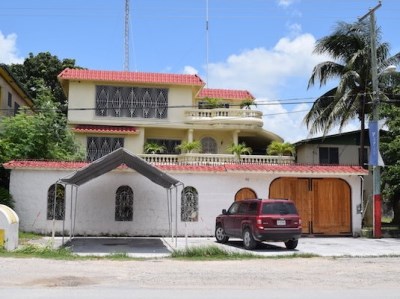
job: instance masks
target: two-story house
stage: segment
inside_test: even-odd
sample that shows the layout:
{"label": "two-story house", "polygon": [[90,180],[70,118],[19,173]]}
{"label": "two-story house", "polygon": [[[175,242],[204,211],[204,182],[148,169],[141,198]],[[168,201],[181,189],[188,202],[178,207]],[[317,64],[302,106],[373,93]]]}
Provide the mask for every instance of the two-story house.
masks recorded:
{"label": "two-story house", "polygon": [[[80,235],[168,235],[172,228],[171,219],[175,219],[174,230],[179,235],[209,236],[214,234],[215,216],[234,201],[246,198],[289,198],[295,201],[303,220],[303,230],[305,234],[359,235],[361,228],[361,176],[367,173],[363,168],[355,166],[300,165],[294,163],[294,157],[266,156],[266,149],[270,142],[283,139],[264,128],[262,111],[241,108],[241,103],[255,99],[248,91],[238,90],[208,89],[198,75],[170,74],[66,69],[59,76],[59,80],[68,98],[68,123],[86,152],[87,162],[11,161],[4,166],[12,170],[10,189],[16,203],[16,210],[20,217],[22,230],[48,233],[54,228],[59,232],[67,232]],[[227,149],[230,145],[244,143],[253,150],[251,155],[234,156]],[[190,153],[178,150],[177,145],[198,140],[202,145],[201,150]],[[161,153],[145,153],[145,145],[150,142],[163,146],[165,150]],[[153,182],[164,177],[174,183],[176,188],[162,188]],[[119,167],[111,171],[121,160],[127,167]]]}
{"label": "two-story house", "polygon": [[17,112],[20,107],[27,107],[31,109],[33,106],[32,100],[21,84],[12,73],[8,67],[4,64],[0,64],[0,117],[5,116],[14,116]]}

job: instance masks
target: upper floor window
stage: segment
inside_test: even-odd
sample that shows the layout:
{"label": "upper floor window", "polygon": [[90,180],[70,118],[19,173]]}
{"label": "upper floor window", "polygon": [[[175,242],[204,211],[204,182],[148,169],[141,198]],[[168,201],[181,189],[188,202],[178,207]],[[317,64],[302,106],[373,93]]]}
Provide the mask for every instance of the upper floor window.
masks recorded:
{"label": "upper floor window", "polygon": [[153,118],[162,119],[167,118],[168,106],[168,89],[154,88],[126,87],[104,86],[96,86],[96,116],[122,117],[139,118]]}
{"label": "upper floor window", "polygon": [[319,150],[319,163],[322,164],[339,164],[339,159],[338,148],[336,147],[320,147]]}
{"label": "upper floor window", "polygon": [[164,150],[162,153],[165,154],[179,154],[179,150],[176,149],[177,146],[181,143],[180,140],[168,139],[153,139],[149,138],[148,140],[147,138],[147,142],[152,143],[159,144],[157,145],[163,146]]}
{"label": "upper floor window", "polygon": [[8,107],[11,108],[12,106],[12,95],[9,91],[8,93]]}
{"label": "upper floor window", "polygon": [[91,162],[96,160],[106,155],[119,148],[124,147],[124,139],[122,138],[108,137],[88,137],[87,140],[87,155],[86,153],[87,161]]}
{"label": "upper floor window", "polygon": [[202,153],[217,154],[217,143],[214,138],[210,137],[205,137],[201,139],[202,150],[204,152]]}
{"label": "upper floor window", "polygon": [[117,189],[116,193],[115,214],[115,221],[132,221],[133,219],[133,200],[134,202],[133,194],[133,190],[128,186],[121,186]]}
{"label": "upper floor window", "polygon": [[47,202],[47,220],[52,220],[53,218],[56,220],[64,220],[65,214],[65,188],[63,185],[59,184],[54,184],[48,189]]}

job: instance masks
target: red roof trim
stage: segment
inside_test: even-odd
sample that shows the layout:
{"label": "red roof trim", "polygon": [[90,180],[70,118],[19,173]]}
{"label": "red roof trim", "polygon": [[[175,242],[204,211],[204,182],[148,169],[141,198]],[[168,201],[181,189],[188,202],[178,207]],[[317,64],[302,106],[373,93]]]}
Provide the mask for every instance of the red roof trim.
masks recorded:
{"label": "red roof trim", "polygon": [[[154,165],[161,170],[168,172],[213,172],[232,172],[275,173],[298,174],[335,174],[358,175],[367,175],[368,171],[359,166],[329,165],[331,166],[313,165],[285,164],[245,164],[241,163],[233,164],[207,165],[177,165],[173,164],[169,165],[164,164],[160,165],[156,164]],[[12,161],[2,164],[7,169],[78,169],[87,165],[89,163],[83,162],[70,162],[48,161]]]}
{"label": "red roof trim", "polygon": [[229,99],[236,100],[255,99],[255,98],[249,91],[245,90],[222,89],[215,89],[203,88],[196,97],[200,99],[207,98]]}
{"label": "red roof trim", "polygon": [[72,129],[77,133],[116,133],[133,134],[137,134],[139,133],[137,128],[133,127],[123,126],[117,126],[87,125],[79,125]]}
{"label": "red roof trim", "polygon": [[168,84],[205,86],[205,84],[200,77],[196,75],[180,74],[155,73],[137,72],[115,71],[86,70],[84,69],[72,69],[66,68],[57,76],[61,80],[71,80],[94,81],[120,82],[129,83],[145,83]]}

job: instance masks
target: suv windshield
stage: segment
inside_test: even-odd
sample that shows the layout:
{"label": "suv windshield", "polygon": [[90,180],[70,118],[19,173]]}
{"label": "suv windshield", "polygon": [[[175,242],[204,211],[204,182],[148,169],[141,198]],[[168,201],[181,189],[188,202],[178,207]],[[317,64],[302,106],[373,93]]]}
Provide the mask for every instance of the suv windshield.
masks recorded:
{"label": "suv windshield", "polygon": [[294,205],[290,203],[285,203],[282,202],[278,203],[264,203],[262,209],[262,214],[267,215],[265,214],[274,215],[280,215],[293,214],[297,214],[297,211]]}

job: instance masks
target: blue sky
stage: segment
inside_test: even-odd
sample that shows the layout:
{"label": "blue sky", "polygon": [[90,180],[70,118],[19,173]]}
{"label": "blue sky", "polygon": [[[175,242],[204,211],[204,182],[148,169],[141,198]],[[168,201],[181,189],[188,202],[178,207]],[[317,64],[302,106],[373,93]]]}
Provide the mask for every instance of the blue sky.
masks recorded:
{"label": "blue sky", "polygon": [[[327,88],[313,88],[307,91],[307,83],[314,65],[329,58],[312,54],[316,40],[330,34],[338,21],[353,22],[377,5],[379,1],[371,0],[130,0],[130,28],[129,67],[131,71],[180,73],[198,73],[210,88],[248,89],[257,98],[258,106],[264,113],[264,128],[280,135],[287,141],[293,142],[306,138],[308,134],[302,120],[316,96],[321,95]],[[0,2],[0,63],[21,63],[29,53],[49,52],[61,59],[68,58],[75,59],[77,65],[91,69],[110,70],[124,70],[124,12],[125,0],[14,0]],[[382,40],[391,43],[391,55],[400,51],[399,26],[400,0],[382,0],[382,6],[376,13],[377,24],[382,28]],[[358,129],[356,121],[347,126],[345,130]],[[207,2],[208,6],[208,31],[206,30]]]}

